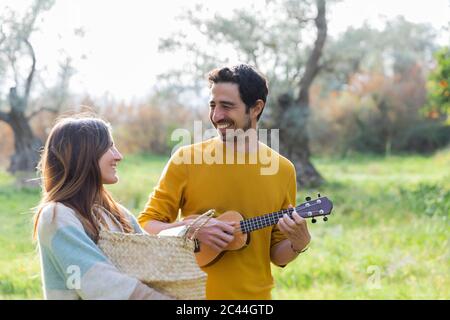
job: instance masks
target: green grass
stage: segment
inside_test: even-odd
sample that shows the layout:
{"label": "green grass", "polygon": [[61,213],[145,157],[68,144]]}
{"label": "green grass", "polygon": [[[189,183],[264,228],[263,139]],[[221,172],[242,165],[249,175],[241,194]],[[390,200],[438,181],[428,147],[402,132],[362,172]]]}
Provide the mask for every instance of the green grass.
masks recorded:
{"label": "green grass", "polygon": [[[414,156],[381,158],[360,156],[345,160],[333,159],[316,159],[315,164],[329,182],[319,191],[333,200],[335,207],[327,224],[321,221],[309,227],[312,237],[311,248],[295,261],[283,269],[274,269],[276,284],[274,292],[275,299],[450,299],[450,287],[449,217],[450,209],[450,152],[446,150],[431,157]],[[299,190],[299,195],[315,194],[314,190]]]}
{"label": "green grass", "polygon": [[[273,292],[274,299],[450,299],[449,213],[450,209],[450,149],[431,156],[394,156],[386,158],[360,155],[345,159],[322,158],[314,159],[316,166],[327,180],[327,184],[319,189],[322,195],[327,195],[334,203],[334,210],[327,223],[309,224],[312,240],[310,248],[295,261],[284,268],[273,268],[276,286]],[[31,240],[32,216],[30,209],[39,202],[39,190],[15,186],[15,178],[0,170],[0,299],[42,299],[39,262],[34,245]],[[115,196],[136,215],[142,209],[165,164],[167,157],[143,155],[127,156],[120,166],[121,183],[108,187]],[[301,201],[307,195],[315,196],[317,190],[300,190],[297,201]]]}

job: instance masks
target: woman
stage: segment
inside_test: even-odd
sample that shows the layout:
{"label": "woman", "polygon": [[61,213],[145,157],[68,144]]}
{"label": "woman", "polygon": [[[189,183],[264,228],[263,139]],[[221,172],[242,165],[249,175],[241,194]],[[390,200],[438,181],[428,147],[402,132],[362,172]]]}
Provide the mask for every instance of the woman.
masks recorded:
{"label": "woman", "polygon": [[171,299],[142,283],[138,280],[122,273],[111,264],[96,244],[101,227],[114,231],[124,230],[128,233],[142,233],[141,229],[133,216],[112,198],[103,185],[116,183],[118,179],[116,168],[118,163],[122,160],[122,156],[114,145],[109,125],[101,119],[90,117],[72,117],[59,120],[49,134],[39,166],[42,179],[43,196],[35,216],[34,233],[39,243],[44,294],[46,299]]}

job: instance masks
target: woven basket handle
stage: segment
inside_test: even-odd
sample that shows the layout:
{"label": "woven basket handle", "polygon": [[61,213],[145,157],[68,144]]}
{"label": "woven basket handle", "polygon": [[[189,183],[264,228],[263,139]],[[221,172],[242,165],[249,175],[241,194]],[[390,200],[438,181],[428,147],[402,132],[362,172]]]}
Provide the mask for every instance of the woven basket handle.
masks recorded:
{"label": "woven basket handle", "polygon": [[[215,213],[215,209],[211,209],[194,219],[187,227],[186,234],[185,232],[185,237],[190,239],[191,240],[195,239],[196,236],[198,232],[212,217]],[[191,228],[197,223],[201,221],[202,220],[203,220],[200,224],[194,231],[190,237],[187,236]]]}

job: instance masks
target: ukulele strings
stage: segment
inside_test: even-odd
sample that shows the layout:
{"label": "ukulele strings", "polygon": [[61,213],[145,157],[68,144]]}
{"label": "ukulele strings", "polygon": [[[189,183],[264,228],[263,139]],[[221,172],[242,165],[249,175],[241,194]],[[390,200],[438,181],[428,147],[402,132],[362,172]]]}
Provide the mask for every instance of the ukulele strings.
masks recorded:
{"label": "ukulele strings", "polygon": [[[241,222],[244,221],[248,221],[251,219],[245,219],[247,220],[241,220],[239,226],[240,227],[235,228],[235,229],[233,233],[233,234],[242,233],[243,233],[242,231],[241,224],[242,226]],[[308,212],[315,213],[319,213],[319,211],[310,211]],[[288,212],[290,213],[294,212],[292,211],[294,210],[290,211]],[[254,218],[250,218],[252,219]],[[250,225],[249,223],[248,225]],[[253,225],[255,225],[254,223]],[[247,231],[246,233],[248,233]],[[256,225],[257,227],[257,224]]]}

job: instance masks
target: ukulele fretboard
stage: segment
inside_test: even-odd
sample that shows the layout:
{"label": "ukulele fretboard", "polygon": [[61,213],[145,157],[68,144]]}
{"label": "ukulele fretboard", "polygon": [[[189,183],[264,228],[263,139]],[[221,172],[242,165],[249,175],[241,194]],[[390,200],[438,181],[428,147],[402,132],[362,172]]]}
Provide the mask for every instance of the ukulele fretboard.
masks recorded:
{"label": "ukulele fretboard", "polygon": [[[293,208],[288,208],[275,212],[247,219],[240,221],[240,228],[243,233],[247,233],[277,224],[280,218],[281,218],[286,214],[292,219]],[[322,215],[324,214],[324,210],[321,207],[321,198],[312,201],[303,203],[295,208],[296,212],[303,218],[309,218]]]}

